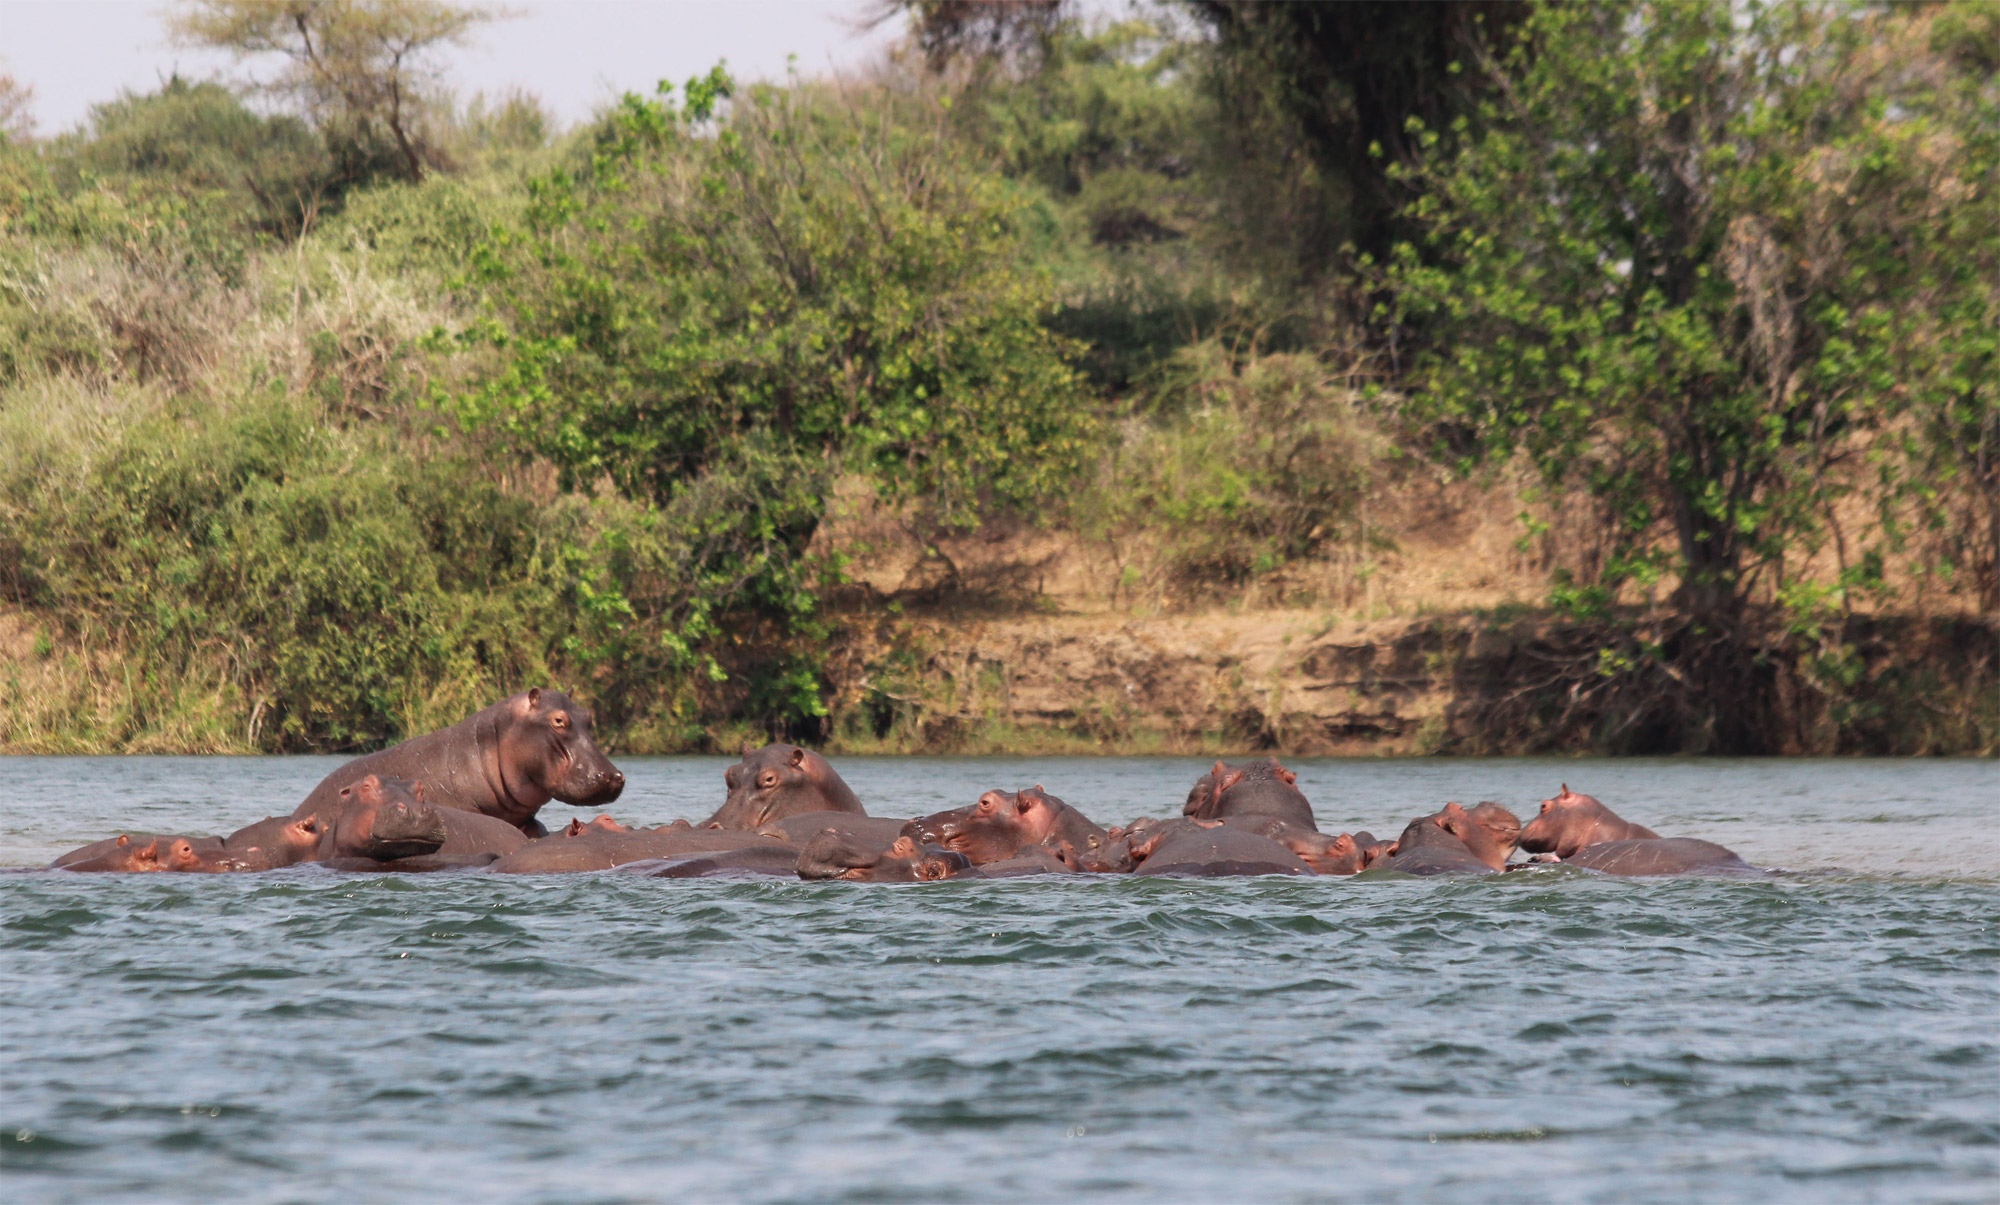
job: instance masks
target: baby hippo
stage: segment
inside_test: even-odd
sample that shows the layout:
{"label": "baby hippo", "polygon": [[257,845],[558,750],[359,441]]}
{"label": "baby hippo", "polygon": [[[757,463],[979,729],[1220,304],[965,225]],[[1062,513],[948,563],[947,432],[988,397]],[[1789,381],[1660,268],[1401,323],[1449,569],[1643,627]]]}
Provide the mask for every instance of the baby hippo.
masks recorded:
{"label": "baby hippo", "polygon": [[1531,853],[1554,853],[1565,861],[1587,846],[1604,842],[1657,838],[1658,834],[1647,828],[1623,820],[1594,797],[1571,792],[1565,782],[1559,795],[1541,802],[1539,815],[1519,833],[1519,846]]}
{"label": "baby hippo", "polygon": [[902,833],[920,843],[939,845],[966,855],[974,866],[1010,859],[1029,846],[1043,845],[1074,866],[1105,846],[1107,833],[1059,798],[1048,795],[1040,785],[1011,794],[995,790],[984,793],[974,805],[909,821]]}
{"label": "baby hippo", "polygon": [[939,881],[967,871],[971,864],[964,853],[931,845],[920,845],[909,836],[899,836],[886,847],[852,834],[829,828],[812,838],[797,860],[797,876],[807,881],[836,879],[873,882]]}
{"label": "baby hippo", "polygon": [[160,851],[161,842],[176,843],[186,840],[178,837],[143,834],[147,839],[143,845],[128,834],[122,834],[117,838],[95,843],[66,855],[51,864],[51,868],[84,872],[132,873],[155,872],[166,870]]}

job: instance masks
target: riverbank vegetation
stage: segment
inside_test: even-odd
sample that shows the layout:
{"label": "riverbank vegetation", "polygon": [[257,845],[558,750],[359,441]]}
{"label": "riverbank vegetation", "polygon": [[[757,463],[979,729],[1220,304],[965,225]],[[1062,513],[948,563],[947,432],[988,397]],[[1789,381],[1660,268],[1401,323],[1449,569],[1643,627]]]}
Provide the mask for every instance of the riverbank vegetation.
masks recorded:
{"label": "riverbank vegetation", "polygon": [[[718,69],[561,130],[530,96],[454,98],[425,58],[489,14],[429,0],[319,6],[303,49],[263,5],[211,0],[176,10],[181,37],[289,57],[276,91],[179,79],[99,105],[84,128],[36,139],[0,95],[0,666],[14,703],[0,719],[7,751],[352,750],[446,723],[530,680],[575,687],[626,751],[720,748],[765,732],[859,748],[1322,747],[1360,713],[1283,705],[1285,683],[1332,681],[1306,645],[1381,648],[1356,697],[1419,678],[1460,695],[1395,748],[1480,750],[1991,752],[2000,740],[2000,64],[2000,24],[1990,6],[1173,4],[1097,21],[1057,4],[910,3],[904,50],[854,77],[747,84]],[[1186,654],[1217,687],[1137,689],[1131,656],[1022,725],[1006,683],[1040,652],[1123,619],[1219,631],[1268,612],[1304,660]]]}

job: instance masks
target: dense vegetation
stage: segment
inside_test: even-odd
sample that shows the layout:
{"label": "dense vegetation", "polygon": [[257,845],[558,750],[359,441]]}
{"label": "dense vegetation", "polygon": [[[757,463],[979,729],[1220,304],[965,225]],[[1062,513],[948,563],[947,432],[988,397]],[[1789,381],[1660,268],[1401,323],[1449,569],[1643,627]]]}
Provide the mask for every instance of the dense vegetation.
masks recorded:
{"label": "dense vegetation", "polygon": [[271,6],[208,0],[180,12],[183,37],[295,58],[275,103],[184,79],[100,105],[84,130],[0,144],[0,603],[23,621],[0,748],[355,748],[446,721],[528,679],[580,685],[627,749],[703,748],[757,729],[827,732],[826,655],[840,637],[844,550],[821,537],[837,497],[865,496],[921,537],[1009,521],[1141,549],[1168,605],[1211,606],[1366,539],[1367,502],[1398,474],[1525,468],[1587,515],[1586,549],[1538,601],[1584,635],[1518,717],[1519,746],[1759,750],[1806,690],[1835,730],[1860,717],[1853,617],[1909,610],[1918,585],[1954,609],[2000,606],[2000,18],[1987,6],[1182,5],[1119,24],[1081,23],[1061,5],[911,4],[913,52],[861,79],[741,86],[720,69],[559,134],[528,96],[453,105],[418,67],[483,14],[428,0],[323,5],[328,36],[293,45]]}

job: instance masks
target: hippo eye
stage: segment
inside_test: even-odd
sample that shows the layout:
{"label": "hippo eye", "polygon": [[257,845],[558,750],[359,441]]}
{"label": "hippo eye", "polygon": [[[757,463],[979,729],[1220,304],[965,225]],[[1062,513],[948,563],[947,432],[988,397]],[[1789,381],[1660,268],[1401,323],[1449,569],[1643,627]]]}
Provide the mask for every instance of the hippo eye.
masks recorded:
{"label": "hippo eye", "polygon": [[1552,809],[1552,801],[1546,800],[1540,804],[1540,812],[1545,813]]}
{"label": "hippo eye", "polygon": [[552,725],[558,729],[566,728],[569,724],[567,716],[561,713],[555,713],[552,717]]}
{"label": "hippo eye", "polygon": [[778,782],[778,775],[774,772],[767,771],[759,777],[759,784],[766,788],[775,786]]}

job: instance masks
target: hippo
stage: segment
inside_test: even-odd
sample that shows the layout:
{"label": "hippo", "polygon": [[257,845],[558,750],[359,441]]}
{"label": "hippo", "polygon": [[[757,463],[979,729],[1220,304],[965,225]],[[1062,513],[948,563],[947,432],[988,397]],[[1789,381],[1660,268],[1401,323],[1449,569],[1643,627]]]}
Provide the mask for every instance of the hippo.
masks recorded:
{"label": "hippo", "polygon": [[1746,873],[1758,871],[1729,849],[1707,841],[1688,838],[1640,838],[1593,843],[1562,860],[1565,864],[1616,876],[1658,876],[1694,873]]}
{"label": "hippo", "polygon": [[338,789],[339,805],[319,848],[320,859],[365,858],[380,862],[433,854],[442,849],[448,835],[440,809],[425,802],[423,787],[408,780],[384,777],[370,773]]}
{"label": "hippo", "polygon": [[[753,833],[691,828],[684,824],[652,829],[631,829],[611,823],[576,823],[562,833],[531,842],[492,863],[494,873],[568,873],[604,870],[644,860],[679,858],[756,846],[776,846],[785,844]],[[796,855],[798,846],[786,846]]]}
{"label": "hippo", "polygon": [[1049,848],[1037,844],[1024,847],[1013,857],[971,868],[965,872],[966,877],[992,879],[1003,879],[1074,873],[1077,868]]}
{"label": "hippo", "polygon": [[1230,766],[1219,760],[1192,788],[1182,811],[1185,817],[1198,820],[1217,820],[1240,814],[1272,815],[1305,830],[1318,831],[1310,803],[1295,785],[1296,775],[1272,758]]}
{"label": "hippo", "polygon": [[1469,812],[1456,802],[1447,803],[1436,819],[1441,827],[1459,839],[1474,856],[1495,871],[1504,869],[1517,844],[1521,827],[1518,819],[1502,805],[1484,801]]}
{"label": "hippo", "polygon": [[[1472,850],[1465,841],[1446,828],[1450,809],[1458,805],[1448,804],[1444,810],[1434,814],[1413,819],[1391,847],[1391,856],[1375,863],[1375,868],[1417,875],[1468,874],[1492,874],[1499,868]],[[1461,807],[1458,814],[1466,815]]]}
{"label": "hippo", "polygon": [[910,836],[899,836],[886,848],[831,828],[816,835],[799,855],[796,864],[797,877],[810,881],[839,879],[853,881],[883,882],[943,880],[965,872],[972,865],[964,853],[934,845],[921,845]]}
{"label": "hippo", "polygon": [[169,835],[141,834],[136,838],[129,833],[70,852],[53,862],[50,868],[82,872],[136,873],[161,871],[166,868],[161,857],[161,842],[173,843],[184,839]]}
{"label": "hippo", "polygon": [[1658,834],[1648,828],[1622,820],[1593,796],[1572,793],[1565,782],[1558,796],[1541,802],[1540,814],[1520,832],[1519,847],[1532,853],[1551,852],[1566,860],[1586,846],[1603,842],[1658,838]]}
{"label": "hippo", "polygon": [[964,853],[975,866],[1011,858],[1028,846],[1042,845],[1057,853],[1071,866],[1106,844],[1108,834],[1076,810],[1038,785],[1010,794],[995,789],[986,792],[972,805],[909,821],[902,832],[922,844],[935,844]]}
{"label": "hippo", "polygon": [[831,828],[866,841],[879,842],[879,848],[886,849],[903,832],[907,821],[831,811],[815,811],[782,818],[759,827],[756,832],[760,835],[802,846],[821,832]]}
{"label": "hippo", "polygon": [[547,834],[536,814],[551,798],[578,807],[600,807],[619,798],[625,778],[597,747],[591,736],[592,714],[559,691],[536,688],[496,703],[454,726],[414,738],[346,763],[322,780],[292,814],[296,817],[317,816],[323,829],[332,828],[341,806],[339,791],[369,774],[422,782],[433,807],[476,812],[508,822],[530,838]]}
{"label": "hippo", "polygon": [[1130,847],[1137,866],[1133,873],[1143,876],[1225,877],[1275,874],[1314,875],[1312,867],[1285,847],[1266,837],[1216,822],[1180,819],[1145,828]]}
{"label": "hippo", "polygon": [[789,879],[795,877],[802,850],[798,845],[773,842],[664,859],[655,859],[619,866],[617,871],[657,878],[695,878],[773,876]]}
{"label": "hippo", "polygon": [[827,811],[865,816],[865,808],[824,756],[806,749],[780,742],[753,751],[746,746],[740,763],[727,768],[724,775],[728,793],[725,803],[699,827],[749,831],[799,814]]}
{"label": "hippo", "polygon": [[1266,837],[1285,847],[1307,863],[1317,874],[1340,876],[1356,874],[1386,854],[1386,847],[1367,832],[1330,836],[1317,831],[1304,829],[1274,816],[1246,813],[1225,818],[1226,825]]}
{"label": "hippo", "polygon": [[[127,833],[91,843],[64,853],[50,863],[48,869],[76,869],[92,871],[120,870],[140,849],[160,843],[170,843],[181,837],[177,834]],[[224,843],[220,837],[185,837],[195,848],[220,849]],[[146,865],[145,870],[162,869],[157,865]],[[152,861],[156,863],[159,849],[155,847]],[[81,865],[87,862],[92,864],[87,867]]]}
{"label": "hippo", "polygon": [[315,860],[326,835],[315,817],[268,817],[241,828],[223,840],[219,860],[228,864],[222,868],[252,871],[273,870]]}

